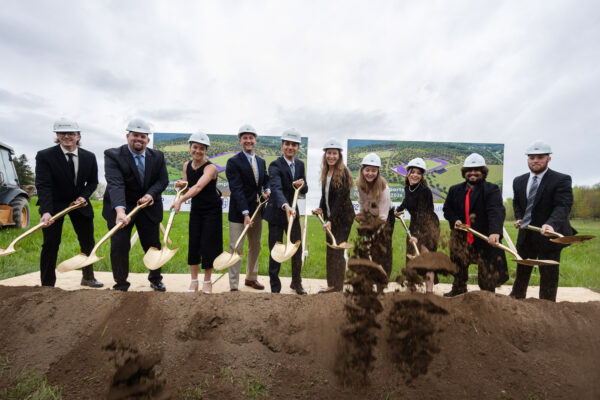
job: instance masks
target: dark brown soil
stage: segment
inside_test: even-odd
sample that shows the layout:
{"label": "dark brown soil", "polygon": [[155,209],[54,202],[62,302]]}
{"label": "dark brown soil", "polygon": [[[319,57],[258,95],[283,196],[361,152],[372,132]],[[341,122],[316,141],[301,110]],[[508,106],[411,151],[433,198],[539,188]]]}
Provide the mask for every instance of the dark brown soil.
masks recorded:
{"label": "dark brown soil", "polygon": [[[500,295],[478,291],[450,299],[429,295],[394,293],[377,296],[383,310],[374,317],[381,328],[374,331],[378,341],[373,350],[374,360],[368,373],[371,384],[360,387],[342,385],[335,372],[342,327],[346,322],[343,293],[307,296],[244,293],[239,292],[210,295],[147,292],[75,291],[35,287],[0,287],[0,360],[15,370],[36,366],[53,385],[61,385],[64,399],[145,398],[181,398],[195,390],[206,399],[242,399],[268,393],[269,398],[342,399],[468,399],[600,399],[600,303],[555,303],[533,299],[516,300]],[[0,389],[6,386],[8,374],[5,369],[0,379]]]}
{"label": "dark brown soil", "polygon": [[426,252],[414,258],[407,263],[407,268],[415,269],[418,273],[433,272],[440,273],[444,275],[452,274],[456,274],[458,271],[455,264],[451,262],[449,257],[445,254],[440,252]]}

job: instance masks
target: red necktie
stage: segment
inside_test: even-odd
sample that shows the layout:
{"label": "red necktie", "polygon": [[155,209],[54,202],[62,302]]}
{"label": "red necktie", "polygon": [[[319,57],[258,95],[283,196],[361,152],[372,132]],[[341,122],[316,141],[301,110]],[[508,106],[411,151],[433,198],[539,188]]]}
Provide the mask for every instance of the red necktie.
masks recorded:
{"label": "red necktie", "polygon": [[[471,189],[468,189],[465,200],[465,209],[466,221],[466,225],[470,227],[471,226],[470,221],[469,210],[470,212],[470,195]],[[469,232],[467,232],[467,240],[469,244],[472,244],[474,241],[473,235]]]}

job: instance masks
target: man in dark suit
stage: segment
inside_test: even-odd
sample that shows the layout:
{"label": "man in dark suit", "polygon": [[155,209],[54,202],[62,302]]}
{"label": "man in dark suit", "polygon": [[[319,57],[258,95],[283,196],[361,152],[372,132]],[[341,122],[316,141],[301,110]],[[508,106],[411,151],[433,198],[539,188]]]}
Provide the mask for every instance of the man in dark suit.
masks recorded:
{"label": "man in dark suit", "polygon": [[[229,251],[233,254],[233,246],[242,232],[245,226],[249,224],[251,216],[255,211],[258,205],[258,199],[261,194],[265,200],[269,197],[270,192],[265,160],[255,155],[255,148],[257,141],[257,132],[251,125],[243,125],[238,132],[238,137],[242,150],[236,155],[228,160],[226,166],[226,176],[229,182],[230,194],[230,200],[228,217],[229,221]],[[248,247],[245,285],[262,291],[265,287],[258,280],[258,258],[261,248],[262,218],[260,211],[247,232]],[[229,275],[230,291],[238,291],[239,276],[241,265],[241,259],[229,269]],[[240,253],[243,251],[243,241],[241,241],[236,251]]]}
{"label": "man in dark suit", "polygon": [[[150,126],[145,120],[133,119],[127,127],[127,144],[117,148],[112,148],[105,151],[105,174],[107,185],[104,198],[103,215],[107,222],[108,228],[112,229],[120,221],[125,225],[111,239],[111,251],[110,255],[114,278],[116,283],[112,288],[126,292],[130,284],[127,280],[129,269],[130,238],[133,225],[137,226],[140,242],[145,253],[151,246],[160,249],[159,225],[163,217],[162,193],[168,184],[168,175],[163,152],[147,148],[151,131]],[[157,291],[165,291],[166,288],[162,281],[161,268],[150,271],[148,278],[153,289]],[[152,204],[143,209],[131,218],[126,215],[138,205],[151,200]]]}
{"label": "man in dark suit", "polygon": [[[571,227],[568,218],[573,202],[573,196],[570,176],[549,169],[551,149],[548,144],[539,141],[532,144],[527,150],[529,172],[514,179],[513,184],[513,206],[517,222],[523,229],[528,225],[542,227],[541,234],[530,230],[522,229],[518,232],[517,245],[517,251],[522,258],[535,259],[539,258],[560,261],[560,253],[564,245],[551,242],[549,237],[543,236],[546,232],[558,232],[564,235],[573,235],[577,232]],[[556,302],[556,297],[559,278],[559,265],[553,266],[540,266],[540,283],[539,298]],[[510,297],[525,298],[532,269],[532,266],[517,264],[517,274]]]}
{"label": "man in dark suit", "polygon": [[[41,282],[43,286],[54,286],[56,281],[55,269],[59,247],[61,240],[64,217],[54,221],[49,220],[53,215],[68,207],[71,202],[80,203],[88,201],[98,184],[98,171],[96,159],[94,154],[79,147],[81,137],[78,123],[62,118],[54,124],[57,145],[38,152],[36,156],[36,187],[38,195],[38,203],[41,216],[40,222],[46,225],[43,230],[43,242],[40,261]],[[86,206],[72,211],[68,214],[79,241],[81,252],[89,255],[95,244],[93,223],[94,215],[92,206],[88,202]],[[92,265],[83,268],[82,286],[101,287],[104,285],[95,279]]]}
{"label": "man in dark suit", "polygon": [[[293,219],[291,235],[291,241],[294,242],[301,239],[301,233],[299,219],[299,212],[291,207],[294,195],[294,190],[305,183],[305,167],[303,162],[296,158],[301,142],[301,135],[296,129],[288,129],[281,134],[283,155],[269,165],[269,183],[272,192],[269,201],[266,205],[263,216],[269,223],[269,246],[271,250],[277,241],[282,241],[284,231],[287,227],[289,219]],[[292,257],[292,282],[290,288],[302,295],[307,293],[302,286],[301,277],[301,252],[297,251]],[[281,283],[279,278],[280,264],[270,257],[269,268],[271,291],[275,293],[281,292]],[[300,191],[301,195],[307,193],[309,188],[305,185]]]}
{"label": "man in dark suit", "polygon": [[[508,272],[505,252],[491,245],[500,243],[502,237],[505,214],[501,192],[498,186],[486,181],[488,170],[483,157],[476,152],[467,157],[461,171],[465,182],[452,186],[449,191],[443,207],[444,216],[449,222],[451,231],[450,242],[450,257],[452,262],[456,264],[458,272],[454,277],[452,290],[443,296],[453,297],[467,292],[468,269],[470,264],[478,264],[478,284],[481,290],[495,292],[495,288],[499,286],[508,280]],[[462,230],[457,230],[457,226],[464,223],[477,231],[489,237],[488,243]]]}

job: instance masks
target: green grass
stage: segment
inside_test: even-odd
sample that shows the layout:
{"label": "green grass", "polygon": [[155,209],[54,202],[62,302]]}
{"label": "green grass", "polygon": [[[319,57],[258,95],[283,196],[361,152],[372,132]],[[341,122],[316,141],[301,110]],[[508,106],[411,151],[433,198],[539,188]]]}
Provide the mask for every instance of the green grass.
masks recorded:
{"label": "green grass", "polygon": [[[429,176],[432,177],[433,184],[439,183],[441,187],[445,187],[448,189],[453,185],[464,180],[461,173],[461,165],[456,164],[454,165],[448,165],[446,172],[439,174],[433,173]],[[486,180],[493,183],[500,184],[502,183],[502,165],[488,165],[489,171],[488,176]]]}
{"label": "green grass", "polygon": [[[600,237],[596,239],[568,247],[562,252],[560,274],[560,286],[579,286],[599,290],[600,286],[600,274],[598,270],[600,263]],[[12,255],[0,257],[0,280],[39,270],[39,257],[42,240],[42,233],[38,231],[17,244],[24,249]],[[317,218],[310,216],[308,220],[307,245],[308,255],[302,271],[302,277],[326,279],[325,260],[325,235]],[[180,247],[174,258],[162,269],[166,273],[188,273],[187,256],[188,245],[187,240],[189,213],[182,212],[175,219],[170,237],[173,243],[169,248]],[[70,221],[64,221],[62,243],[59,251],[58,263],[79,253],[79,247]],[[392,277],[396,276],[405,265],[405,234],[398,224],[393,235],[393,256],[394,262]],[[262,250],[259,260],[259,274],[268,276],[268,224],[263,220]],[[575,220],[571,222],[579,233],[600,236],[600,221],[588,220]],[[131,250],[130,259],[130,271],[135,272],[147,272],[142,262],[143,252],[139,242]],[[107,232],[106,223],[101,215],[102,203],[94,201],[96,241]],[[95,270],[110,271],[110,263],[109,259],[110,243],[106,243],[99,250],[97,254],[107,256],[95,265]],[[0,246],[5,247],[16,237],[22,233],[18,228],[0,229]],[[224,251],[227,249],[229,236],[227,216],[225,213],[223,220]],[[34,198],[31,203],[32,217],[32,226],[40,222]],[[282,264],[280,276],[291,276],[291,266],[289,261]],[[506,222],[505,226],[515,242],[517,233],[512,222]],[[517,264],[509,260],[509,271],[512,279],[507,283],[512,283]],[[449,229],[446,221],[441,221],[442,235],[449,235]],[[535,271],[531,280],[532,285],[539,285],[539,274]],[[349,241],[352,242],[357,232],[354,225]],[[451,282],[451,278],[441,277],[441,282]],[[470,273],[476,275],[476,266],[471,266]],[[245,273],[245,259],[241,270]],[[165,224],[169,213],[165,212]],[[447,253],[448,249],[439,249]]]}
{"label": "green grass", "polygon": [[9,382],[8,386],[0,390],[0,398],[4,399],[25,400],[35,399],[36,400],[58,400],[62,399],[62,391],[60,387],[49,385],[45,376],[42,376],[37,373],[35,367],[30,369],[24,369],[17,372],[13,372],[10,366],[3,363],[0,367],[2,370],[0,376],[7,374],[6,378]]}

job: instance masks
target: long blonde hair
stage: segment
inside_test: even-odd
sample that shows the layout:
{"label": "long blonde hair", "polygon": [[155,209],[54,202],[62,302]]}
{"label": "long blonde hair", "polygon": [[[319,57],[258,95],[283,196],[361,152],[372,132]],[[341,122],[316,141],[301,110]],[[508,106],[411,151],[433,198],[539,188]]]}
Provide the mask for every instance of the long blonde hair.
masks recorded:
{"label": "long blonde hair", "polygon": [[363,175],[363,170],[366,166],[362,165],[359,171],[359,175],[357,181],[357,186],[359,190],[363,192],[368,194],[373,193],[375,198],[379,198],[381,194],[385,189],[387,185],[387,181],[381,176],[380,172],[380,168],[378,168],[378,173],[376,179],[371,183],[367,182]]}
{"label": "long blonde hair", "polygon": [[[348,182],[350,188],[354,187],[354,181],[352,177],[351,173],[348,168],[344,164],[342,155],[340,150],[337,148],[339,157],[336,163],[333,167],[333,174],[331,180],[331,186],[337,189],[342,188],[344,176]],[[327,175],[329,170],[329,166],[326,160],[326,152],[324,152],[322,160],[321,169],[321,178],[320,178],[322,186],[326,186]]]}

